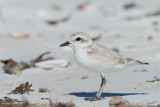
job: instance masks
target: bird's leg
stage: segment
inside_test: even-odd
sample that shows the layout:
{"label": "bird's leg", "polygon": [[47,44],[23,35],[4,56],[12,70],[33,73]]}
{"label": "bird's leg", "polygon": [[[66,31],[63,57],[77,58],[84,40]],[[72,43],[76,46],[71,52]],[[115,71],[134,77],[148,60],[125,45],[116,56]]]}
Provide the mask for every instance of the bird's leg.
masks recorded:
{"label": "bird's leg", "polygon": [[95,97],[91,98],[85,98],[85,100],[92,101],[102,100],[101,99],[101,95],[104,88],[106,84],[106,79],[103,73],[100,73],[102,79],[101,83],[100,88]]}
{"label": "bird's leg", "polygon": [[100,73],[102,79],[101,83],[100,88],[96,95],[97,98],[100,98],[103,90],[106,84],[106,79],[103,73]]}

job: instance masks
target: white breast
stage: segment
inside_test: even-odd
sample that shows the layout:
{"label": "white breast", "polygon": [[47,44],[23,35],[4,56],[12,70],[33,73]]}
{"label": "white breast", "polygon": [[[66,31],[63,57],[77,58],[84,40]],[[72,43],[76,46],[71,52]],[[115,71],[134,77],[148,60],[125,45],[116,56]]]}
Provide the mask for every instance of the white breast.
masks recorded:
{"label": "white breast", "polygon": [[119,65],[114,65],[114,64],[108,61],[109,62],[105,61],[105,62],[101,60],[97,59],[96,59],[93,57],[88,55],[87,51],[84,50],[84,49],[81,49],[77,50],[75,53],[74,51],[75,59],[80,66],[85,69],[90,71],[97,72],[111,72],[116,70],[120,70],[118,69],[124,67]]}

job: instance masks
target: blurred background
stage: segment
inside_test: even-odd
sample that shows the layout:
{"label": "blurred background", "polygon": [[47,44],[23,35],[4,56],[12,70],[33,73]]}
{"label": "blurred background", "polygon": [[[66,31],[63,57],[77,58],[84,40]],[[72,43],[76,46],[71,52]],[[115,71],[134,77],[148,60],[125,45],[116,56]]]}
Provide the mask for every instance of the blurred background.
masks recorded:
{"label": "blurred background", "polygon": [[[113,47],[117,48],[121,51],[130,51],[139,50],[143,49],[143,53],[151,55],[158,53],[154,48],[159,48],[160,38],[159,34],[160,32],[160,4],[159,0],[148,1],[142,0],[81,0],[77,1],[73,0],[68,1],[62,0],[12,0],[1,0],[0,5],[0,59],[4,58],[3,59],[12,57],[18,60],[25,59],[25,60],[41,52],[48,50],[53,52],[51,53],[58,57],[62,57],[63,54],[58,45],[67,39],[71,33],[78,32],[84,32],[88,33],[92,37],[98,37],[97,41],[104,45],[112,48]],[[135,54],[141,54],[141,50],[140,52]],[[133,52],[129,52],[129,54]]]}

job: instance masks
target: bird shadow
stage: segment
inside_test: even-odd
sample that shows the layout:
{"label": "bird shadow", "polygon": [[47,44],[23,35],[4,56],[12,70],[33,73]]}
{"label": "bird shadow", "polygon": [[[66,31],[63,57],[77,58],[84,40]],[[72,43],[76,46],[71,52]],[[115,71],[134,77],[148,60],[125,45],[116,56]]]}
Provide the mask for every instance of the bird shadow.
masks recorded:
{"label": "bird shadow", "polygon": [[[108,97],[121,96],[135,95],[144,95],[148,93],[102,93],[101,97],[104,98],[104,97]],[[69,95],[73,95],[79,97],[95,97],[97,93],[98,92],[76,92],[72,93],[69,93]]]}

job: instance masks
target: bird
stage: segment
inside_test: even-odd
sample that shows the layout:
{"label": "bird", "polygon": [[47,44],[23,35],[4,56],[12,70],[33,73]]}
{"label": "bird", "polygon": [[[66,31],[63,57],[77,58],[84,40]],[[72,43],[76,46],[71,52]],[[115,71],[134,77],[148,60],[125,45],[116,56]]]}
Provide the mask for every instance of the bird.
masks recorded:
{"label": "bird", "polygon": [[142,64],[145,65],[149,65],[149,63],[147,62],[141,61],[126,57],[123,56],[111,49],[107,47],[101,45],[93,41],[92,39],[87,33],[83,32],[75,32],[70,35],[69,40],[61,44],[60,47],[68,46],[71,47],[74,53],[74,57],[78,65],[84,69],[88,71],[98,72],[99,73],[101,77],[101,81],[100,88],[95,97],[84,98],[88,101],[93,101],[102,100],[101,95],[106,84],[106,78],[105,73],[109,72],[120,71],[130,66],[139,64],[138,65]]}

